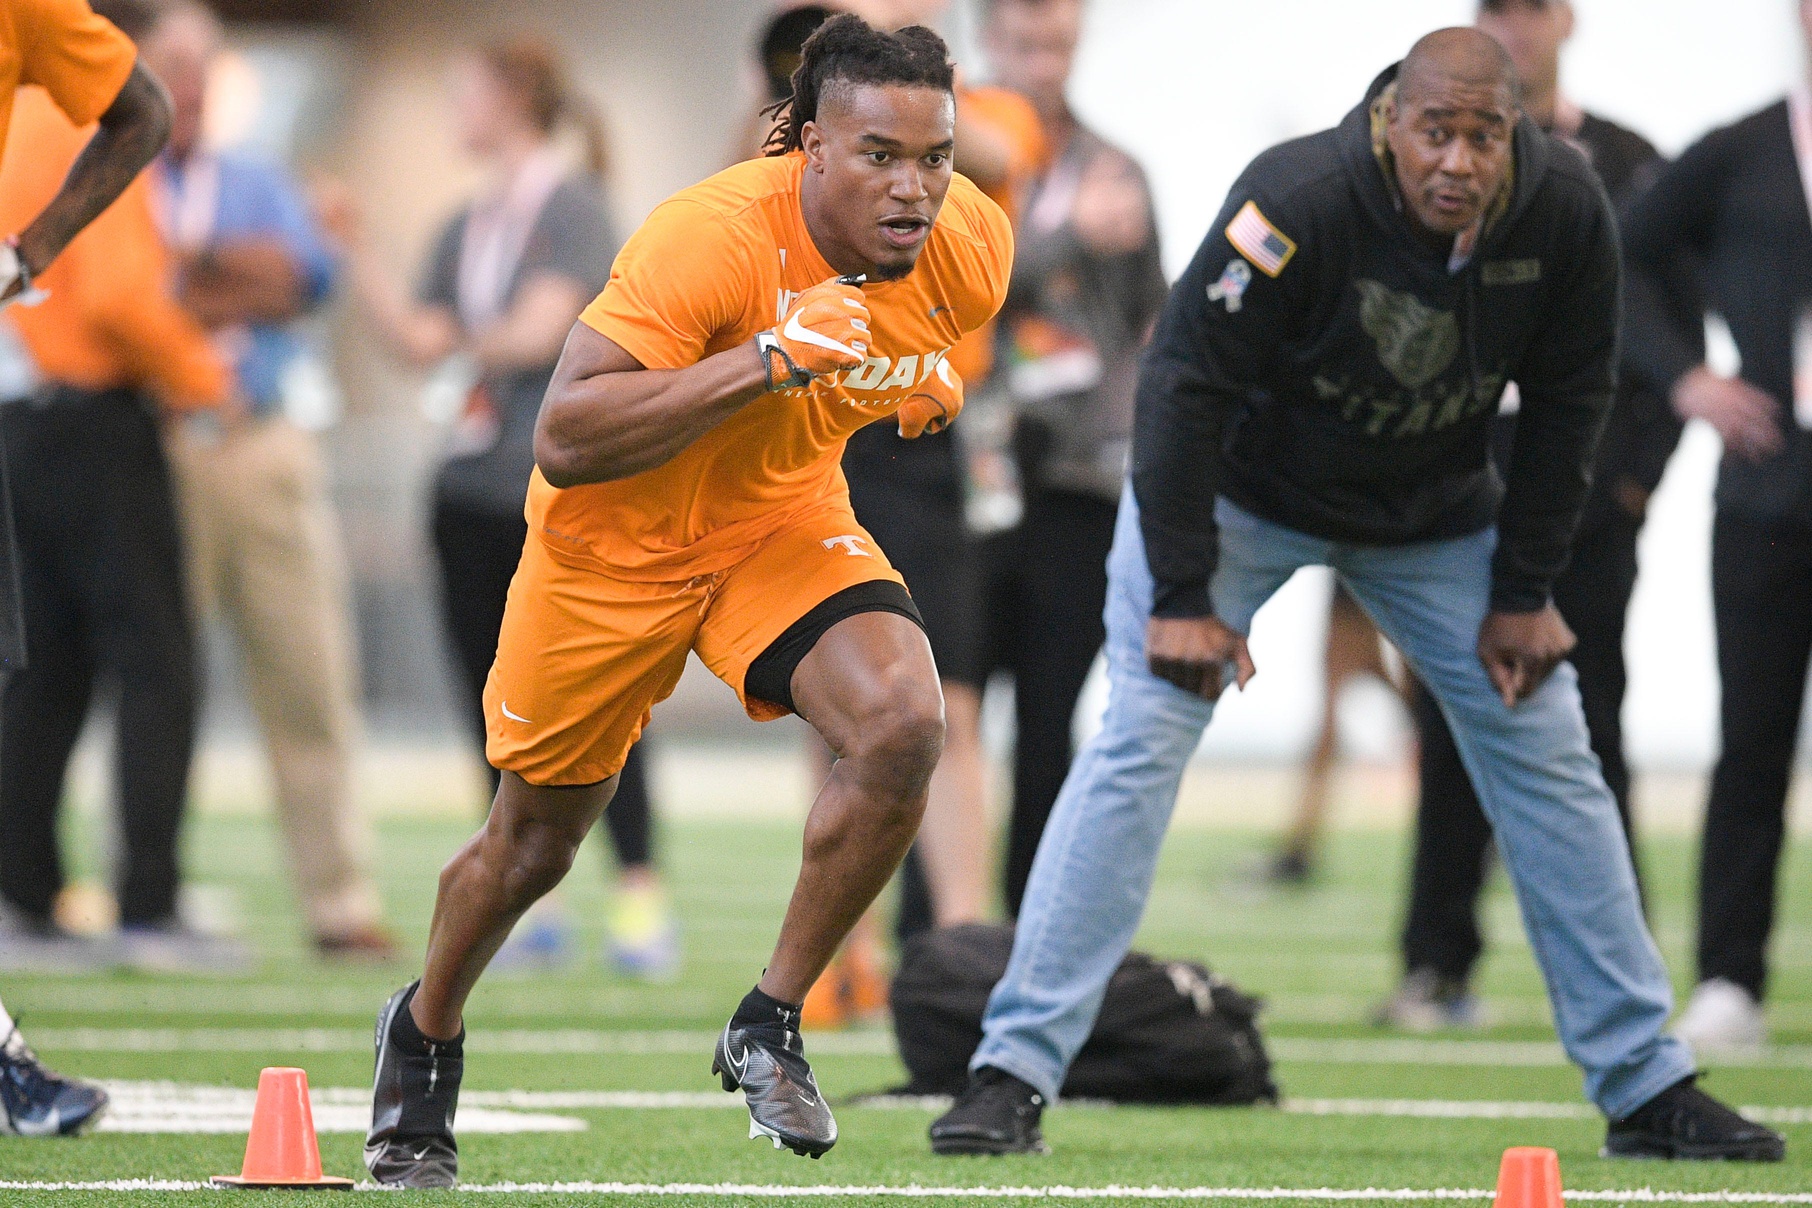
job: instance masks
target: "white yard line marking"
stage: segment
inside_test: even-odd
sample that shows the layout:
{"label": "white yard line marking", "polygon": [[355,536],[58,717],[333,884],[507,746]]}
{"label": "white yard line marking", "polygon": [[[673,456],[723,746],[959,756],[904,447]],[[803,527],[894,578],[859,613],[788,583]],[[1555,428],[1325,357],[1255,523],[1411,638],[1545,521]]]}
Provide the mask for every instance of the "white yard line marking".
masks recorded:
{"label": "white yard line marking", "polygon": [[[256,1097],[254,1090],[157,1082],[109,1082],[103,1083],[112,1102],[97,1127],[99,1131],[130,1133],[189,1134],[244,1134],[249,1130]],[[471,1101],[480,1096],[472,1095],[462,1105],[458,1126],[462,1133],[535,1133],[583,1131],[589,1127],[585,1120]],[[333,1088],[311,1091],[311,1112],[317,1132],[365,1134],[371,1121],[370,1089]]]}
{"label": "white yard line marking", "polygon": [[[14,1004],[28,1016],[47,1012],[129,1016],[142,1022],[147,1016],[177,1017],[226,1014],[273,1017],[346,1016],[361,1020],[373,1014],[387,990],[353,985],[324,986],[259,982],[215,985],[199,1000],[189,985],[160,983],[108,984],[89,980],[37,981],[13,991]],[[473,1013],[496,1018],[545,1017],[562,1013],[578,1018],[632,1014],[656,1009],[691,1014],[709,1011],[711,1000],[705,993],[668,987],[622,986],[573,988],[563,985],[536,985],[533,994],[518,994],[519,985],[507,979],[482,982],[474,998]],[[1284,991],[1266,994],[1265,1019],[1272,1023],[1362,1023],[1375,1011],[1378,996]],[[1551,1020],[1546,997],[1526,994],[1492,994],[1483,1004],[1486,1019],[1497,1024],[1545,1025]],[[1781,1028],[1812,1028],[1812,1002],[1770,1003],[1770,1021]]]}
{"label": "white yard line marking", "polygon": [[[368,1052],[372,1046],[371,1028],[307,1028],[285,1029],[251,1028],[32,1028],[28,1036],[35,1048],[46,1051],[135,1052]],[[528,1055],[654,1055],[709,1053],[719,1034],[715,1031],[625,1031],[578,1029],[497,1029],[471,1032],[465,1044],[468,1052]],[[843,1034],[813,1034],[807,1043],[815,1055],[891,1055],[896,1050],[891,1035],[882,1032],[855,1032]]]}
{"label": "white yard line marking", "polygon": [[[581,1110],[745,1110],[741,1098],[716,1091],[557,1090],[544,1091],[512,1090],[467,1090],[461,1096],[460,1130],[476,1132],[575,1131],[585,1126],[583,1121],[539,1113]],[[248,1126],[255,1094],[251,1090],[160,1082],[117,1081],[104,1083],[115,1103],[102,1128],[136,1132],[244,1132]],[[1595,1108],[1580,1102],[1408,1099],[1285,1098],[1279,1111],[1294,1115],[1454,1119],[1599,1119]],[[368,1122],[370,1090],[366,1087],[316,1087],[310,1092],[318,1130],[357,1132]],[[853,1105],[866,1109],[938,1112],[948,1109],[950,1098],[939,1096],[869,1096]],[[1745,1106],[1740,1109],[1754,1120],[1769,1124],[1812,1125],[1812,1106]],[[1091,1109],[1115,1107],[1101,1101],[1069,1100],[1065,1107]],[[210,1127],[190,1126],[200,1120]]]}
{"label": "white yard line marking", "polygon": [[[1329,1039],[1273,1036],[1265,1041],[1268,1052],[1277,1060],[1339,1064],[1524,1066],[1531,1067],[1564,1066],[1570,1063],[1556,1042],[1389,1038],[1369,1039]],[[1812,1068],[1812,1045],[1780,1045],[1750,1051],[1719,1054],[1706,1063],[1719,1068]]]}
{"label": "white yard line marking", "polygon": [[[40,1050],[114,1052],[366,1052],[371,1046],[370,1028],[144,1028],[55,1027],[29,1029],[29,1039]],[[1342,1039],[1271,1037],[1265,1042],[1274,1059],[1291,1062],[1341,1064],[1561,1067],[1570,1063],[1555,1042],[1395,1038]],[[471,1052],[528,1055],[655,1055],[709,1052],[718,1033],[692,1030],[496,1029],[471,1032],[466,1045]],[[1812,1045],[1783,1045],[1719,1055],[1706,1063],[1719,1068],[1812,1069]],[[888,1056],[896,1052],[893,1037],[884,1031],[809,1034],[806,1045],[813,1055]]]}
{"label": "white yard line marking", "polygon": [[[742,1199],[837,1198],[870,1197],[920,1199],[1195,1200],[1398,1202],[1421,1201],[1490,1200],[1496,1194],[1489,1189],[1269,1188],[1126,1186],[1079,1187],[1067,1186],[943,1187],[912,1185],[786,1185],[707,1183],[556,1182],[464,1184],[457,1191],[484,1194],[558,1194],[611,1196],[688,1196]],[[1812,1193],[1728,1192],[1672,1192],[1645,1189],[1565,1192],[1566,1200],[1610,1203],[1812,1205]],[[175,1180],[123,1179],[87,1181],[0,1181],[0,1190],[33,1191],[209,1191],[209,1183]],[[381,1190],[366,1182],[358,1191]]]}

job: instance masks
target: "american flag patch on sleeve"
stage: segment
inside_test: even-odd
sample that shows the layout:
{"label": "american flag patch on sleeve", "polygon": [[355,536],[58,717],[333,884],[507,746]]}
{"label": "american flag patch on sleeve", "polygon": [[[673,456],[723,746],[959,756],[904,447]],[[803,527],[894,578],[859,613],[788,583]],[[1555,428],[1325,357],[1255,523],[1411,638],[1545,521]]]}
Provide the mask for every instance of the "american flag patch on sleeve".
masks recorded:
{"label": "american flag patch on sleeve", "polygon": [[1262,213],[1254,201],[1247,201],[1227,226],[1225,234],[1230,244],[1258,269],[1273,278],[1278,276],[1297,250],[1297,245],[1274,226]]}

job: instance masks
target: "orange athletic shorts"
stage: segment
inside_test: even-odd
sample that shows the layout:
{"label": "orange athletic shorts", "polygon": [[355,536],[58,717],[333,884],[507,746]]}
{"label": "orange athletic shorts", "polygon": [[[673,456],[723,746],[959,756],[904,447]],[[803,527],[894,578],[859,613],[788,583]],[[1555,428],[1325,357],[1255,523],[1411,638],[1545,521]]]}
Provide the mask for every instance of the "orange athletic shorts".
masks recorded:
{"label": "orange athletic shorts", "polygon": [[844,502],[807,515],[754,547],[744,559],[727,570],[681,582],[639,582],[616,579],[564,555],[531,533],[510,587],[497,656],[485,687],[486,755],[492,765],[544,786],[593,784],[619,772],[656,704],[671,695],[693,650],[713,673],[736,691],[749,716],[761,722],[787,715],[785,706],[745,696],[744,684],[750,665],[796,622],[837,592],[879,579],[905,583]]}

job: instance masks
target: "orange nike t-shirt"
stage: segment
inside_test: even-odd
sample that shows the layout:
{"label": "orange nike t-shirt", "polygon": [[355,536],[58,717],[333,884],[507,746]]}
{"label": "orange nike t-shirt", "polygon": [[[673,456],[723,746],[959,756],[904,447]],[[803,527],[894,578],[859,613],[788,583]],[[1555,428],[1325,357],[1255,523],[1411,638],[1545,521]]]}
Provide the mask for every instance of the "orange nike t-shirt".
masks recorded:
{"label": "orange nike t-shirt", "polygon": [[[871,317],[869,356],[861,366],[802,387],[762,394],[663,466],[626,479],[557,490],[535,472],[526,502],[529,525],[552,550],[631,581],[678,581],[727,569],[789,521],[827,503],[848,502],[840,461],[846,438],[864,425],[889,417],[966,333],[991,320],[1005,298],[1014,250],[1006,214],[966,179],[957,175],[916,266],[905,278],[863,286]],[[799,292],[837,276],[808,235],[799,200],[805,160],[796,153],[740,163],[669,199],[656,209],[618,255],[608,285],[580,318],[650,369],[680,369],[740,345],[778,324]]]}
{"label": "orange nike t-shirt", "polygon": [[136,62],[136,48],[116,27],[93,12],[85,0],[0,0],[0,153],[3,149],[16,89],[23,85],[41,85],[74,124],[81,127],[98,119],[114,102]]}

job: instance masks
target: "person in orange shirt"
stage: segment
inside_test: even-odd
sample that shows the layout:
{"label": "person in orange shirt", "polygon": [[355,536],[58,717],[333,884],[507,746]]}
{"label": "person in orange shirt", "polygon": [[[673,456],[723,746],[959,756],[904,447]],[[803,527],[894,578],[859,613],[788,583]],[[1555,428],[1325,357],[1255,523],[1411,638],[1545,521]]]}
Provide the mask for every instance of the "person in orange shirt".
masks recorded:
{"label": "person in orange shirt", "polygon": [[[173,495],[162,444],[157,405],[183,410],[222,409],[232,403],[228,368],[172,295],[171,266],[153,218],[148,184],[140,177],[37,280],[48,295],[38,305],[9,307],[3,319],[10,346],[0,419],[17,510],[20,577],[33,657],[6,687],[0,723],[0,953],[46,946],[69,952],[75,944],[56,930],[53,905],[64,884],[56,826],[69,754],[86,719],[92,686],[102,676],[118,684],[118,797],[124,853],[118,892],[121,930],[114,958],[133,967],[170,970],[239,964],[237,948],[187,930],[177,918],[178,840],[185,809],[195,716],[194,658]],[[0,167],[0,227],[12,226],[50,200],[93,138],[71,122],[43,89],[26,89],[14,102],[9,139],[12,152]],[[142,8],[114,1],[128,23]]]}
{"label": "person in orange shirt", "polygon": [[489,821],[443,871],[423,978],[396,993],[379,1015],[374,1110],[365,1161],[380,1183],[451,1186],[458,1161],[450,1124],[457,1101],[465,998],[517,917],[564,876],[587,829],[609,802],[627,750],[694,650],[760,721],[797,712],[840,756],[807,821],[802,869],[771,960],[718,1039],[714,1063],[726,1089],[745,1091],[753,1134],[816,1157],[835,1144],[837,1128],[805,1060],[797,1028],[801,1001],[843,938],[888,879],[915,833],[944,734],[936,667],[902,579],[852,513],[838,457],[851,432],[887,419],[909,437],[944,427],[962,409],[962,382],[946,363],[951,346],[998,311],[1007,286],[1013,239],[1004,213],[954,170],[953,74],[942,39],[922,27],[887,34],[844,15],[824,25],[805,46],[781,154],[736,165],[664,202],[624,247],[607,286],[574,327],[541,413],[528,507],[531,531],[511,592],[486,698],[490,761],[504,773]]}
{"label": "person in orange shirt", "polygon": [[[0,243],[0,306],[33,292],[32,281],[124,188],[161,148],[168,126],[168,107],[160,91],[137,66],[132,44],[81,0],[3,0],[0,4],[0,152],[4,149],[15,93],[23,83],[41,86],[72,121],[102,123],[87,152],[21,233]],[[86,1130],[103,1114],[109,1099],[101,1089],[61,1077],[38,1061],[4,1007],[0,1005],[0,1077],[14,1092],[0,1098],[0,1131],[29,1136],[66,1135]],[[0,474],[0,684],[26,661],[10,500]]]}
{"label": "person in orange shirt", "polygon": [[[90,223],[117,198],[164,146],[171,121],[165,92],[137,63],[135,47],[111,22],[93,12],[86,0],[0,0],[0,132],[8,127],[16,93],[22,86],[40,86],[75,126],[98,124],[63,182],[23,227],[0,244],[0,303],[31,293],[33,282]],[[0,133],[0,153],[5,149],[5,135]]]}

